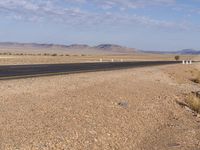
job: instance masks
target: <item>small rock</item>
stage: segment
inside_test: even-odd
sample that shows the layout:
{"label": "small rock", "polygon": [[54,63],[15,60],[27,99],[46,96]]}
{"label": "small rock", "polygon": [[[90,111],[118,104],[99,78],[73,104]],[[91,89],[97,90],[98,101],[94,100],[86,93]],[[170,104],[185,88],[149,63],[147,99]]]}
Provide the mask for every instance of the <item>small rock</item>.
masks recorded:
{"label": "small rock", "polygon": [[189,107],[185,106],[185,109],[190,112],[193,112]]}
{"label": "small rock", "polygon": [[200,91],[195,91],[197,92],[192,92],[192,94],[193,94],[200,98]]}
{"label": "small rock", "polygon": [[119,102],[118,105],[124,108],[127,108],[128,106],[128,102]]}
{"label": "small rock", "polygon": [[200,118],[200,114],[197,114],[197,118]]}
{"label": "small rock", "polygon": [[195,112],[193,112],[193,116],[196,117],[197,117],[198,114]]}
{"label": "small rock", "polygon": [[180,144],[178,143],[171,143],[167,145],[170,147],[180,147]]}
{"label": "small rock", "polygon": [[200,120],[196,120],[196,122],[200,123]]}
{"label": "small rock", "polygon": [[197,97],[199,97],[200,99],[200,91],[196,92]]}
{"label": "small rock", "polygon": [[99,141],[95,138],[94,141],[97,142]]}
{"label": "small rock", "polygon": [[109,133],[106,134],[109,136],[111,136],[111,134]]}

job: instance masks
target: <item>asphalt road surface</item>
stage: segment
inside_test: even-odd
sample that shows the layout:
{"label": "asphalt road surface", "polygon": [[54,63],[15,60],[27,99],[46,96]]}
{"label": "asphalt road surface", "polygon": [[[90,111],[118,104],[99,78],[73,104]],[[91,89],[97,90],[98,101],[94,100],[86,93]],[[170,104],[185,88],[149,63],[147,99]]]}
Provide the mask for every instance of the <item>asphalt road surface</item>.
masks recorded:
{"label": "asphalt road surface", "polygon": [[119,69],[134,68],[138,67],[155,66],[162,65],[175,64],[182,63],[179,61],[139,61],[135,62],[116,62],[88,63],[83,63],[63,64],[47,64],[27,65],[18,65],[0,66],[0,80],[16,79],[20,78],[24,78],[42,76],[46,76],[64,74],[79,73],[86,72],[101,71],[114,70]]}

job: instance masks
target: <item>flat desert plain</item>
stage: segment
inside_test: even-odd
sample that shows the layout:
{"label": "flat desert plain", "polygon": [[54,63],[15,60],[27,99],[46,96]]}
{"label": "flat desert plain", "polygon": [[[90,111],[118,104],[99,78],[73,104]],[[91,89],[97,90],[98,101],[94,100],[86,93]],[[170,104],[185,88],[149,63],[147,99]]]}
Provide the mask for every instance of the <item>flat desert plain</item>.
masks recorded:
{"label": "flat desert plain", "polygon": [[[76,55],[67,55],[67,56],[63,54],[64,55],[50,56],[46,56],[35,54],[36,56],[21,55],[15,56],[17,55],[0,55],[0,65],[6,65],[33,64],[46,64],[65,63],[76,63],[95,62],[99,62],[101,58],[103,60],[101,61],[110,62],[112,61],[112,59],[117,62],[122,60],[125,61],[142,61],[169,60],[174,60],[174,55],[166,55],[152,54],[148,54],[137,53],[133,54],[129,54],[131,55],[126,54],[122,55],[116,54],[115,56],[114,54],[110,55],[80,55],[82,54]],[[188,59],[193,59],[197,57],[192,56],[181,56],[180,58],[185,60]]]}
{"label": "flat desert plain", "polygon": [[194,74],[200,70],[200,63],[190,65],[181,65],[183,64],[141,68],[110,71],[104,72],[82,73],[78,74],[24,79],[14,80],[0,81],[0,149],[5,150],[108,150],[190,150],[196,150],[200,149],[200,120],[199,115],[195,115],[191,110],[181,106],[177,102],[184,101],[188,93],[199,90],[200,85],[193,83],[190,79],[194,77]]}

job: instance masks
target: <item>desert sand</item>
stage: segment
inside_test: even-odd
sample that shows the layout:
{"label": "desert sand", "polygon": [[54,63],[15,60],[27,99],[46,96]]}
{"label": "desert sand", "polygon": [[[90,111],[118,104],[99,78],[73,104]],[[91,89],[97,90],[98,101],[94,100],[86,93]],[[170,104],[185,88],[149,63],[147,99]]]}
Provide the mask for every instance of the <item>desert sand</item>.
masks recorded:
{"label": "desert sand", "polygon": [[[174,55],[164,55],[154,54],[150,54],[134,53],[136,54],[122,55],[113,55],[115,54],[109,55],[80,55],[82,54],[76,55],[71,55],[67,56],[63,55],[53,56],[42,56],[44,55],[40,54],[41,56],[38,55],[34,56],[22,55],[15,56],[17,55],[0,55],[0,65],[12,65],[31,64],[46,64],[65,63],[76,63],[95,62],[99,62],[101,58],[103,60],[101,61],[110,62],[113,60],[118,62],[122,60],[125,61],[155,61],[170,60],[174,60]],[[182,60],[190,59],[191,58],[194,60],[200,60],[199,57],[183,55],[179,58]]]}
{"label": "desert sand", "polygon": [[195,150],[200,149],[200,118],[196,116],[190,111],[180,106],[176,101],[183,101],[188,93],[198,90],[200,86],[191,82],[190,79],[193,75],[194,71],[200,70],[200,64],[188,65],[172,65],[155,67],[120,70],[103,72],[86,73],[48,77],[33,78],[16,80],[0,81],[0,113],[0,149],[5,150],[11,150],[16,149],[25,150],[34,149],[32,150],[66,149],[73,150],[94,149],[139,150],[177,150],[181,149],[186,150]]}

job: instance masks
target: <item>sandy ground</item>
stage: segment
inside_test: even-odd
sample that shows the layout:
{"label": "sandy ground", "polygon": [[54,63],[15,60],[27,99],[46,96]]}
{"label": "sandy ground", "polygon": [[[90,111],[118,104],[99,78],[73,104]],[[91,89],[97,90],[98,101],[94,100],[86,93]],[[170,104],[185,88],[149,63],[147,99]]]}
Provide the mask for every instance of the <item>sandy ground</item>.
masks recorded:
{"label": "sandy ground", "polygon": [[114,71],[90,73],[25,79],[18,80],[0,81],[0,149],[5,150],[27,150],[31,149],[36,150],[62,149],[71,150],[93,150],[97,149],[102,150],[191,150],[196,150],[200,149],[200,118],[196,117],[189,111],[183,108],[176,103],[177,100],[181,101],[185,99],[185,94],[192,91],[198,90],[200,86],[193,83],[189,80],[196,70],[200,68],[200,64],[190,66],[184,65],[174,65],[146,68],[131,69]]}
{"label": "sandy ground", "polygon": [[[79,55],[61,56],[31,56],[23,55],[25,56],[5,55],[0,55],[0,65],[7,65],[26,64],[43,64],[62,63],[75,63],[94,62],[99,62],[101,58],[103,61],[110,62],[114,59],[114,61],[121,61],[121,59],[124,61],[149,61],[154,60],[152,61],[159,60],[174,60],[174,55],[164,55],[146,54],[134,54],[130,55],[82,55],[84,56]],[[187,59],[191,58],[195,59],[194,56],[181,56],[181,59]]]}

